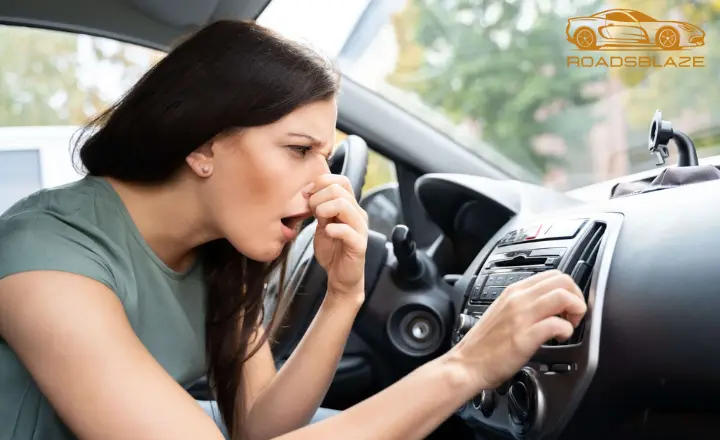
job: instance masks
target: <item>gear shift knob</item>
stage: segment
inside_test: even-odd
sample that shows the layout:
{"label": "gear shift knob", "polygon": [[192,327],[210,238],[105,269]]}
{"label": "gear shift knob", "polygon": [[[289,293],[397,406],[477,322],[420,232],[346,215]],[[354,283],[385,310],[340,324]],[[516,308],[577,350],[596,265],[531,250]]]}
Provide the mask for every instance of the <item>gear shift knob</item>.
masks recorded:
{"label": "gear shift knob", "polygon": [[406,225],[397,225],[393,228],[391,239],[393,246],[393,251],[398,263],[398,271],[409,280],[414,281],[421,277],[423,273],[423,266],[416,252],[416,244],[409,229]]}

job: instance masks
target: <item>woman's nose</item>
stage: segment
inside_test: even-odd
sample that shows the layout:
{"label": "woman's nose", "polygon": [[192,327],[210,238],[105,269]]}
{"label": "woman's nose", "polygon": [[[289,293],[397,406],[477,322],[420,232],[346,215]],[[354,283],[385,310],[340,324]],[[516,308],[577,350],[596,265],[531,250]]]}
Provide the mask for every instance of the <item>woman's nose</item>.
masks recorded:
{"label": "woman's nose", "polygon": [[331,173],[330,172],[330,166],[329,161],[324,158],[323,158],[318,162],[320,162],[319,171],[318,175],[327,174]]}

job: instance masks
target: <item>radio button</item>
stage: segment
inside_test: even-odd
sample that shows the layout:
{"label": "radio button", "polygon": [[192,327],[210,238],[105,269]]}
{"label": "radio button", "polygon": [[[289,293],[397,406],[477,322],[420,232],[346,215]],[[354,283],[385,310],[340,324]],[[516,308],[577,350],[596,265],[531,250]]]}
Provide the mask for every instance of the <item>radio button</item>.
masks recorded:
{"label": "radio button", "polygon": [[506,275],[505,282],[504,286],[508,286],[518,281],[518,278],[519,274],[517,273],[514,273]]}
{"label": "radio button", "polygon": [[559,260],[559,257],[548,257],[545,263],[546,266],[550,266],[554,267],[558,264]]}
{"label": "radio button", "polygon": [[480,284],[476,284],[473,288],[470,297],[470,301],[475,301],[479,299],[480,295],[482,292],[482,285]]}
{"label": "radio button", "polygon": [[502,292],[505,289],[498,287],[493,287],[489,288],[490,293],[489,294],[489,299],[492,300],[496,299]]}
{"label": "radio button", "polygon": [[516,273],[516,282],[519,281],[521,281],[533,275],[533,273],[527,272]]}
{"label": "radio button", "polygon": [[566,373],[571,371],[571,365],[567,364],[553,364],[551,367],[551,371],[559,373]]}
{"label": "radio button", "polygon": [[466,313],[474,316],[478,318],[480,318],[489,307],[489,305],[473,305],[473,306],[466,309]]}

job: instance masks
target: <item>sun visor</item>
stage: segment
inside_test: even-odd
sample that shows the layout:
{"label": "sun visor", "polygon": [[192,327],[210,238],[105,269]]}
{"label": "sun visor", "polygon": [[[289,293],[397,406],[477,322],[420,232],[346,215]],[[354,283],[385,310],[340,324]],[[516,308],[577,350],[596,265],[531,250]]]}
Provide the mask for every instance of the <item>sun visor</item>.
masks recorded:
{"label": "sun visor", "polygon": [[39,27],[107,37],[164,50],[172,46],[179,38],[211,21],[224,18],[237,19],[255,19],[270,1],[268,0],[73,0],[54,1],[41,0],[0,1],[0,23],[6,24]]}

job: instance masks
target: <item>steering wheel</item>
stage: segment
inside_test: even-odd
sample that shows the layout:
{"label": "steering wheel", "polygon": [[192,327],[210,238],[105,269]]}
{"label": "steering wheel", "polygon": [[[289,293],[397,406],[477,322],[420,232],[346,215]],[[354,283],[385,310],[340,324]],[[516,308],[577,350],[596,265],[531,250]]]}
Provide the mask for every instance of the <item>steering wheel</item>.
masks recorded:
{"label": "steering wheel", "polygon": [[[286,359],[304,334],[325,294],[327,283],[327,274],[314,258],[313,238],[317,227],[316,219],[304,228],[291,245],[286,267],[284,293],[292,297],[289,310],[277,310],[284,316],[283,323],[273,342],[273,351],[276,359]],[[355,135],[351,135],[336,148],[330,164],[331,173],[347,176],[357,201],[360,199],[368,163],[368,147],[363,139]],[[265,325],[267,325],[277,306],[277,290],[279,286],[280,268],[268,285],[269,294],[265,301]]]}

